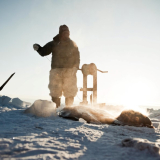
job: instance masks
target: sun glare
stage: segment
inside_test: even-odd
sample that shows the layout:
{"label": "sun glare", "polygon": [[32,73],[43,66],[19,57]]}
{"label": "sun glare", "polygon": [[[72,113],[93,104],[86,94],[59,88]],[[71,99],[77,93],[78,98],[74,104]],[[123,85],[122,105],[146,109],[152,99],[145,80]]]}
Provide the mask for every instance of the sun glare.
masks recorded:
{"label": "sun glare", "polygon": [[123,104],[126,108],[127,109],[132,109],[136,111],[138,111],[146,115],[147,115],[147,113],[145,109],[140,108],[140,104],[141,105],[147,104],[147,98],[149,95],[148,96],[149,91],[148,88],[148,84],[141,81],[134,83],[126,88],[125,93],[123,97],[122,104],[123,102]]}
{"label": "sun glare", "polygon": [[[103,97],[103,102],[117,105],[122,105],[126,108],[124,109],[130,109],[141,112],[142,113],[146,115],[147,115],[147,111],[140,106],[148,105],[149,103],[150,96],[151,90],[153,87],[153,85],[146,79],[142,77],[133,77],[130,79],[128,78],[119,80],[116,84],[114,81],[113,84],[111,81],[109,82],[112,87],[106,86],[106,89],[103,87],[106,82],[104,81],[106,80],[101,79],[101,84],[100,82],[99,86],[101,85],[102,86],[100,90],[98,90],[98,97],[100,101],[100,103]],[[110,100],[111,98],[111,102],[108,101],[108,99]],[[109,89],[108,91],[107,89],[108,87]],[[107,90],[107,94],[106,96],[106,92]]]}

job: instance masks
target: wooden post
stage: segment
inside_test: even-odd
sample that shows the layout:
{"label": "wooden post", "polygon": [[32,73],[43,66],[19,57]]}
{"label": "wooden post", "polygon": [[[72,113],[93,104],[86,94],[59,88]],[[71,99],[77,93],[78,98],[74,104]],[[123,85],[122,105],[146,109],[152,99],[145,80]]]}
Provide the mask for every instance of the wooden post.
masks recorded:
{"label": "wooden post", "polygon": [[97,69],[94,73],[93,78],[93,104],[97,104]]}
{"label": "wooden post", "polygon": [[93,102],[93,95],[91,93],[90,98],[90,103],[92,106]]}
{"label": "wooden post", "polygon": [[87,97],[87,75],[85,74],[83,74],[83,102],[84,104],[88,104]]}
{"label": "wooden post", "polygon": [[[93,63],[88,64],[90,65],[85,64],[81,67],[83,68],[78,70],[82,70],[83,76],[83,88],[80,89],[80,91],[83,91],[83,101],[79,103],[83,105],[84,103],[84,105],[88,104],[87,97],[87,91],[93,91],[93,95],[94,96],[90,95],[90,101],[92,105],[92,102],[94,106],[95,105],[97,104],[97,70],[103,73],[108,73],[108,71],[102,71],[98,69],[97,68],[95,64]],[[92,75],[93,77],[93,88],[87,88],[87,75]]]}

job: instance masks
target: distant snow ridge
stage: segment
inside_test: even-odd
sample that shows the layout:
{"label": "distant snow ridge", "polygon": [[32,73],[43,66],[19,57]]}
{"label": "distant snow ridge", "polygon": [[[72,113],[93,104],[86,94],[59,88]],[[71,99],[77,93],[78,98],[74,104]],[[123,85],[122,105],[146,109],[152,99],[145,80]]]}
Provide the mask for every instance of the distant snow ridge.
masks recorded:
{"label": "distant snow ridge", "polygon": [[147,109],[148,114],[149,112],[149,117],[153,119],[157,119],[160,120],[160,109],[156,110],[152,109]]}
{"label": "distant snow ridge", "polygon": [[126,138],[128,139],[124,139],[122,142],[122,146],[128,147],[132,147],[137,149],[140,150],[147,150],[154,154],[155,154],[159,155],[160,151],[160,149],[158,145],[158,144],[151,142],[146,139],[134,138]]}
{"label": "distant snow ridge", "polygon": [[0,105],[4,106],[2,105],[8,105],[9,101],[10,103],[11,98],[7,96],[0,96]]}
{"label": "distant snow ridge", "polygon": [[0,106],[3,106],[14,107],[18,109],[30,107],[29,106],[32,104],[28,102],[25,102],[21,100],[18,98],[13,98],[13,99],[7,96],[0,96]]}

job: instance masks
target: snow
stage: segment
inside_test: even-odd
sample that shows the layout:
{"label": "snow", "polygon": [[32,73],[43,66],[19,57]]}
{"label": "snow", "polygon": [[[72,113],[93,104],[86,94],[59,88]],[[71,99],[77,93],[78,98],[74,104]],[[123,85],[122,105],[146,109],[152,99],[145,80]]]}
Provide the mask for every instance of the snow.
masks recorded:
{"label": "snow", "polygon": [[128,147],[133,147],[139,150],[147,150],[152,153],[155,154],[159,155],[159,151],[160,151],[158,144],[159,143],[154,143],[147,140],[148,139],[133,138],[127,138],[129,139],[125,139],[122,141],[122,145]]}
{"label": "snow", "polygon": [[30,107],[25,110],[25,113],[28,113],[34,115],[38,117],[49,117],[58,115],[56,113],[56,104],[50,101],[44,100],[36,100]]}
{"label": "snow", "polygon": [[[155,129],[145,127],[121,126],[117,126],[105,124],[88,124],[84,119],[80,118],[79,121],[74,121],[56,116],[56,110],[57,112],[61,109],[55,110],[55,104],[51,102],[38,100],[32,105],[26,102],[20,101],[17,98],[17,103],[15,103],[12,98],[10,101],[6,101],[5,105],[0,102],[0,159],[61,159],[98,160],[122,160],[127,159],[132,160],[136,159],[141,160],[156,160],[160,159],[159,151],[160,147],[160,110],[148,109],[149,115]],[[29,114],[24,114],[24,110],[30,106],[37,110]],[[116,106],[113,111],[108,107],[109,114],[115,111]],[[43,115],[37,116],[37,112],[44,113],[48,113]],[[51,112],[55,114],[47,114]],[[65,106],[61,106],[62,109]]]}
{"label": "snow", "polygon": [[25,108],[31,105],[30,104],[29,102],[25,102],[21,100],[18,98],[13,98],[13,99],[7,96],[0,96],[0,104],[3,106],[7,106],[19,108]]}

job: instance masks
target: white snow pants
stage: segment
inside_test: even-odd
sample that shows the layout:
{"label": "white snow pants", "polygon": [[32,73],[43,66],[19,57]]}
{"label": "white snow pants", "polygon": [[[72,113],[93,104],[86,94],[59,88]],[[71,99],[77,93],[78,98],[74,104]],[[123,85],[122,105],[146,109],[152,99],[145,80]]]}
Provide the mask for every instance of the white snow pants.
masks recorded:
{"label": "white snow pants", "polygon": [[73,67],[74,68],[61,68],[51,69],[50,72],[49,83],[48,87],[50,91],[50,96],[53,97],[57,97],[57,98],[62,96],[62,93],[66,98],[69,97],[75,97],[77,93],[78,90],[77,85],[77,78],[76,76],[77,68]]}

